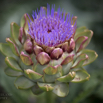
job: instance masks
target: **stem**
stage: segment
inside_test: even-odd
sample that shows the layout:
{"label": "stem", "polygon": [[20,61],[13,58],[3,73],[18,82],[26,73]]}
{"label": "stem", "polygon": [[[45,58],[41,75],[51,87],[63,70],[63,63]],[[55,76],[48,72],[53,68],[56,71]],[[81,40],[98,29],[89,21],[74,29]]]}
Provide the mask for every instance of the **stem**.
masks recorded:
{"label": "stem", "polygon": [[48,93],[47,91],[45,95],[46,97],[45,96],[46,103],[55,103],[55,98],[54,94],[50,91],[48,91]]}

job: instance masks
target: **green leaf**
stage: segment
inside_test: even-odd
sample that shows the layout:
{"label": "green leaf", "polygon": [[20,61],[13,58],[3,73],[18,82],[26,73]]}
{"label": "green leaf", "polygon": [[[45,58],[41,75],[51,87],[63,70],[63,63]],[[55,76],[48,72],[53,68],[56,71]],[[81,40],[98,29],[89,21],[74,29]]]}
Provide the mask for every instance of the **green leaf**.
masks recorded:
{"label": "green leaf", "polygon": [[52,91],[54,88],[54,84],[48,83],[41,83],[39,82],[37,83],[40,88],[44,91]]}
{"label": "green leaf", "polygon": [[43,90],[38,87],[38,85],[34,85],[31,89],[31,91],[32,91],[34,95],[38,95],[44,92]]}
{"label": "green leaf", "polygon": [[86,62],[84,62],[83,66],[87,65],[93,62],[98,56],[98,55],[95,51],[87,49],[85,49],[80,52],[83,53],[87,54],[89,58],[88,59]]}
{"label": "green leaf", "polygon": [[20,27],[24,27],[25,21],[25,20],[24,16],[28,14],[24,14],[21,19],[20,23]]}
{"label": "green leaf", "polygon": [[16,23],[12,22],[11,25],[11,36],[17,45],[21,45],[18,39],[19,37],[19,28],[20,28]]}
{"label": "green leaf", "polygon": [[32,65],[29,66],[24,64],[21,59],[18,61],[19,66],[23,69],[21,70],[25,70],[29,68],[30,69],[32,69]]}
{"label": "green leaf", "polygon": [[44,72],[49,75],[53,75],[57,73],[57,68],[54,67],[50,65],[44,69]]}
{"label": "green leaf", "polygon": [[88,41],[87,41],[86,45],[88,45],[93,35],[93,31],[89,30],[85,30],[85,31],[80,33],[77,35],[76,35],[74,39],[76,40],[77,38],[81,36],[85,36],[88,37]]}
{"label": "green leaf", "polygon": [[[20,23],[21,27],[24,27],[24,30],[27,35],[28,25],[28,21],[29,23],[31,18],[32,21],[32,19],[29,15],[28,17],[28,14],[24,14],[22,18]],[[30,18],[29,20],[29,16]]]}
{"label": "green leaf", "polygon": [[86,71],[87,70],[79,70],[75,71],[76,73],[75,78],[70,82],[78,83],[83,82],[89,80],[90,76]]}
{"label": "green leaf", "polygon": [[33,63],[29,55],[26,54],[22,51],[20,55],[20,57],[22,61],[25,65],[33,65]]}
{"label": "green leaf", "polygon": [[71,62],[66,65],[62,65],[62,67],[63,69],[62,68],[63,74],[63,75],[67,75],[69,72],[69,71],[73,64],[73,61]]}
{"label": "green leaf", "polygon": [[77,58],[72,67],[73,68],[78,68],[82,66],[84,62],[86,62],[88,59],[88,55],[84,54],[80,54]]}
{"label": "green leaf", "polygon": [[7,41],[10,46],[13,53],[17,56],[19,56],[19,51],[17,47],[10,38],[6,38],[6,43]]}
{"label": "green leaf", "polygon": [[75,74],[75,72],[69,72],[68,74],[59,78],[57,78],[58,81],[63,82],[70,82],[73,78],[74,80]]}
{"label": "green leaf", "polygon": [[42,75],[38,73],[33,71],[34,70],[28,69],[26,70],[24,70],[25,75],[29,78],[33,80],[41,79],[40,78],[44,75]]}
{"label": "green leaf", "polygon": [[79,36],[81,37],[78,37],[75,43],[76,45],[76,52],[78,52],[85,48],[87,45],[88,41],[88,37],[84,36]]}
{"label": "green leaf", "polygon": [[71,67],[70,72],[81,70],[86,70],[84,68],[80,67],[78,68],[72,68]]}
{"label": "green leaf", "polygon": [[15,77],[23,75],[23,73],[18,71],[16,71],[8,67],[6,68],[4,69],[6,70],[4,70],[6,74],[7,75],[13,77]]}
{"label": "green leaf", "polygon": [[56,67],[50,65],[44,69],[44,72],[49,75],[53,75],[57,73],[58,72],[62,72],[62,66],[61,65],[57,65]]}
{"label": "green leaf", "polygon": [[37,65],[33,65],[33,69],[35,72],[39,72],[38,73],[43,75],[44,74],[43,70],[48,66],[46,65],[41,65],[38,63],[35,64]]}
{"label": "green leaf", "polygon": [[8,45],[10,44],[4,43],[0,43],[0,49],[1,53],[2,53],[6,56],[10,57],[14,57],[15,59],[15,56],[11,50],[10,46]]}
{"label": "green leaf", "polygon": [[58,73],[53,75],[49,75],[45,74],[44,76],[44,80],[49,83],[57,81],[56,80],[56,79],[62,76],[60,72]]}
{"label": "green leaf", "polygon": [[14,85],[15,85],[17,89],[28,89],[34,86],[36,84],[25,77],[24,76],[20,76],[18,77],[17,78],[14,83]]}
{"label": "green leaf", "polygon": [[66,59],[62,58],[64,59],[61,64],[61,65],[65,65],[73,61],[74,54],[70,54],[66,57],[64,58]]}
{"label": "green leaf", "polygon": [[53,92],[57,95],[61,97],[64,97],[68,95],[69,91],[69,84],[65,83],[60,83],[56,85],[55,84]]}
{"label": "green leaf", "polygon": [[85,31],[86,30],[88,29],[84,26],[82,27],[77,28],[75,35],[75,36],[80,33]]}
{"label": "green leaf", "polygon": [[17,62],[13,57],[6,57],[5,60],[6,64],[12,69],[16,71],[18,71],[23,72]]}

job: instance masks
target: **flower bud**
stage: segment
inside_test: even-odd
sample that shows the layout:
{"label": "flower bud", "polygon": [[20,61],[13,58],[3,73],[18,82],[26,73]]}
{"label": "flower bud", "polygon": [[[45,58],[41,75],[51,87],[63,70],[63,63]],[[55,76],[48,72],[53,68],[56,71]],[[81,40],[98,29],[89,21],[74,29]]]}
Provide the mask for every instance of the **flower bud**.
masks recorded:
{"label": "flower bud", "polygon": [[41,54],[38,54],[36,58],[38,62],[42,65],[49,63],[49,62],[51,59],[47,53],[43,52],[39,53]]}
{"label": "flower bud", "polygon": [[50,56],[51,56],[52,59],[58,59],[62,56],[63,52],[63,50],[59,48],[55,48],[52,52]]}
{"label": "flower bud", "polygon": [[62,44],[62,50],[65,51],[63,52],[68,51],[69,47],[68,42],[66,42]]}
{"label": "flower bud", "polygon": [[54,47],[48,47],[46,49],[45,47],[45,51],[48,53],[51,53],[54,49]]}
{"label": "flower bud", "polygon": [[71,38],[69,42],[69,48],[68,53],[72,52],[74,50],[75,46],[75,42],[73,38]]}
{"label": "flower bud", "polygon": [[35,45],[33,49],[35,55],[36,54],[37,55],[41,52],[43,52],[43,49],[37,45]]}
{"label": "flower bud", "polygon": [[24,44],[24,48],[27,53],[30,54],[33,52],[33,45],[30,39],[27,39]]}
{"label": "flower bud", "polygon": [[23,44],[24,40],[24,30],[22,26],[19,30],[19,37],[18,38],[21,44]]}

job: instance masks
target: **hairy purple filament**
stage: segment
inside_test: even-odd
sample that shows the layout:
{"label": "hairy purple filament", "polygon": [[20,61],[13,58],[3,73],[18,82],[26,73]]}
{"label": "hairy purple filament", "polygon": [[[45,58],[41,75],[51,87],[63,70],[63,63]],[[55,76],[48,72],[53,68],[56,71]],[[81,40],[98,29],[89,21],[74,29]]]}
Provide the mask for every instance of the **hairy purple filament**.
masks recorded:
{"label": "hairy purple filament", "polygon": [[69,39],[74,32],[75,32],[76,28],[76,22],[73,26],[72,23],[73,25],[72,20],[72,19],[69,14],[69,12],[65,17],[66,13],[59,10],[61,9],[59,7],[56,13],[55,10],[55,5],[52,5],[51,12],[50,9],[50,5],[47,5],[47,14],[46,11],[41,7],[39,12],[37,11],[33,12],[32,16],[34,20],[35,21],[30,21],[29,25],[29,29],[28,32],[35,41],[37,43],[41,45],[50,46],[55,46],[64,42]]}

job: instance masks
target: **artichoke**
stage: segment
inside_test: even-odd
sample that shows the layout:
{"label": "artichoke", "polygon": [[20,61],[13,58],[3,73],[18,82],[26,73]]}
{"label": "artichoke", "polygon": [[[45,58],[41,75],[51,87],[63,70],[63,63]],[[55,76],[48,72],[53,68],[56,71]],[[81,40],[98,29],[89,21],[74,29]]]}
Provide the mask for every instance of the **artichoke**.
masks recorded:
{"label": "artichoke", "polygon": [[46,92],[50,91],[54,92],[58,96],[62,97],[66,96],[69,92],[69,83],[71,82],[76,83],[83,82],[89,80],[90,76],[87,72],[83,67],[83,66],[87,65],[95,60],[98,56],[96,52],[92,50],[86,49],[85,48],[89,43],[93,34],[93,32],[85,27],[83,27],[77,28],[76,24],[77,18],[76,16],[70,16],[70,14],[65,12],[61,11],[60,6],[56,12],[55,9],[55,5],[52,5],[51,11],[50,9],[50,5],[47,5],[47,9],[46,7],[41,7],[40,10],[35,10],[32,15],[32,17],[25,13],[20,22],[20,28],[16,23],[12,22],[11,25],[11,36],[10,38],[6,38],[6,43],[0,43],[0,51],[6,56],[5,61],[7,65],[6,69],[4,70],[6,74],[7,75],[13,77],[17,77],[14,83],[17,89],[31,89],[32,92],[36,95],[37,95],[46,91]]}

